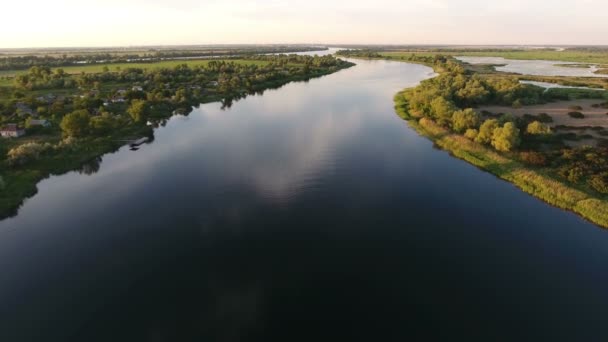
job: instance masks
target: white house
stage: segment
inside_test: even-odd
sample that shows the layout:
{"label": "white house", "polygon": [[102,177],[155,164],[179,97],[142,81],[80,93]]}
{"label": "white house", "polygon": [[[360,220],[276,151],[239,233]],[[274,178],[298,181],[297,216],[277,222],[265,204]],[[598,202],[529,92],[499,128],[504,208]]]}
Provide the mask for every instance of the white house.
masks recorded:
{"label": "white house", "polygon": [[0,130],[0,135],[4,138],[17,138],[25,135],[25,130],[21,128],[18,127],[17,124],[9,124]]}

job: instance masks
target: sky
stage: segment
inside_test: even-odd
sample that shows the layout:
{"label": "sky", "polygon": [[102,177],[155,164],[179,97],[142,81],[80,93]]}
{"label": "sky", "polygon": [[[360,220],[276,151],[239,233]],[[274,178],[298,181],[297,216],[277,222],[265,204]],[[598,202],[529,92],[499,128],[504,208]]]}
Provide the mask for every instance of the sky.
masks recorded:
{"label": "sky", "polygon": [[9,0],[1,5],[3,14],[0,20],[0,48],[35,47],[175,45],[188,44],[296,43],[341,44],[498,44],[557,45],[561,44],[608,45],[608,0],[505,0],[501,1],[483,0],[291,0],[79,0]]}

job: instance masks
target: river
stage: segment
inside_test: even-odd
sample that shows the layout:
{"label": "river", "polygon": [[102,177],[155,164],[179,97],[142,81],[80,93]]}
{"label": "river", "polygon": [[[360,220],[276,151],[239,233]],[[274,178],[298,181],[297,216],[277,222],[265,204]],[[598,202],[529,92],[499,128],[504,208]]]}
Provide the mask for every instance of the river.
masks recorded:
{"label": "river", "polygon": [[0,341],[297,341],[334,340],[403,341],[409,338],[452,340],[602,340],[608,338],[608,232],[527,195],[503,181],[437,149],[394,114],[392,98],[397,91],[432,76],[432,70],[424,66],[388,61],[356,61],[358,66],[318,79],[289,85],[238,101],[228,110],[215,103],[201,105],[187,117],[176,116],[155,132],[155,140],[134,152],[125,147],[81,171],[52,177],[39,183],[39,194],[28,200],[15,217],[0,222]]}

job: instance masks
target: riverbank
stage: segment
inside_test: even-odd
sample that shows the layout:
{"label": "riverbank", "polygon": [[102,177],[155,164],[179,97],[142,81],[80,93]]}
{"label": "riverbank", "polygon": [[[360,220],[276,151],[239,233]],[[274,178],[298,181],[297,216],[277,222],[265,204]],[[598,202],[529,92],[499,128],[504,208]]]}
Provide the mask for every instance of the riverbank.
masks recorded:
{"label": "riverbank", "polygon": [[[196,105],[214,102],[221,102],[228,108],[234,101],[265,90],[278,88],[292,82],[306,81],[331,74],[355,64],[343,62],[333,67],[322,67],[310,68],[300,74],[280,74],[273,80],[251,85],[248,92],[237,91],[222,93],[211,93],[200,96],[190,96],[183,102],[155,102],[154,106],[150,106],[145,120],[136,121],[129,118],[126,108],[119,108],[120,112],[111,120],[112,124],[108,132],[102,135],[88,135],[81,137],[64,138],[56,124],[45,134],[0,141],[0,151],[4,157],[9,150],[30,143],[35,143],[40,150],[32,151],[36,156],[29,159],[25,165],[9,165],[8,159],[0,161],[0,219],[15,215],[24,201],[37,193],[37,183],[53,175],[59,175],[73,171],[84,173],[93,173],[98,169],[101,158],[104,154],[115,152],[130,141],[143,137],[148,137],[153,141],[154,127],[158,127],[175,114],[188,115]],[[145,124],[148,119],[149,125]]]}
{"label": "riverbank", "polygon": [[[432,67],[439,76],[397,94],[394,99],[396,112],[404,119],[421,135],[430,139],[438,147],[463,160],[512,183],[523,191],[557,207],[571,211],[598,225],[608,228],[608,166],[605,161],[608,153],[603,135],[605,130],[603,126],[593,127],[602,137],[574,133],[564,134],[557,130],[571,127],[561,126],[553,128],[545,123],[547,118],[553,123],[553,118],[547,114],[517,116],[510,114],[509,108],[519,109],[527,113],[531,105],[553,102],[559,99],[570,100],[589,97],[588,92],[571,94],[567,88],[562,95],[544,92],[537,87],[521,84],[516,76],[501,74],[491,70],[484,70],[480,73],[449,56],[433,55],[419,55],[401,56],[397,59],[377,51],[347,50],[338,54],[356,58],[392,60],[422,64]],[[569,140],[582,140],[589,137],[598,141],[596,146],[586,146],[570,147]],[[483,111],[489,105],[502,106],[498,113]],[[578,109],[581,103],[574,101],[568,107]],[[592,108],[601,108],[602,104],[594,101]],[[546,129],[539,132],[538,127]]]}
{"label": "riverbank", "polygon": [[493,174],[502,179],[512,183],[523,191],[557,207],[574,212],[586,219],[605,228],[608,228],[608,202],[583,191],[570,186],[551,177],[542,169],[532,169],[515,159],[470,140],[461,135],[452,132],[440,126],[428,118],[417,118],[410,114],[409,106],[404,96],[405,89],[394,97],[396,113],[402,118],[407,121],[412,128],[421,135],[431,140],[439,147],[454,156]]}

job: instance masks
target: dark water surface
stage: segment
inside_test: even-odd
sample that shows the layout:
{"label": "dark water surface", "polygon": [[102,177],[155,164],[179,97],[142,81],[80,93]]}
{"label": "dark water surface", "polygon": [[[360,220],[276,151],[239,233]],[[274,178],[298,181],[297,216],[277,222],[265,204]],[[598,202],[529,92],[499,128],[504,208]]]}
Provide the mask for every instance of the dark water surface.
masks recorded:
{"label": "dark water surface", "polygon": [[307,83],[297,83],[237,102],[230,110],[222,110],[219,104],[204,104],[187,117],[175,117],[155,133],[155,141],[135,152],[126,148],[104,157],[98,172],[88,176],[75,172],[41,181],[39,194],[27,201],[17,217],[0,222],[0,341],[338,341],[361,340],[376,341],[435,340],[483,340],[490,341],[543,340],[600,341],[608,339],[608,232],[529,196],[504,182],[434,148],[394,114],[392,96],[397,91],[430,76],[431,70],[423,66],[381,61],[358,61],[359,66]]}

